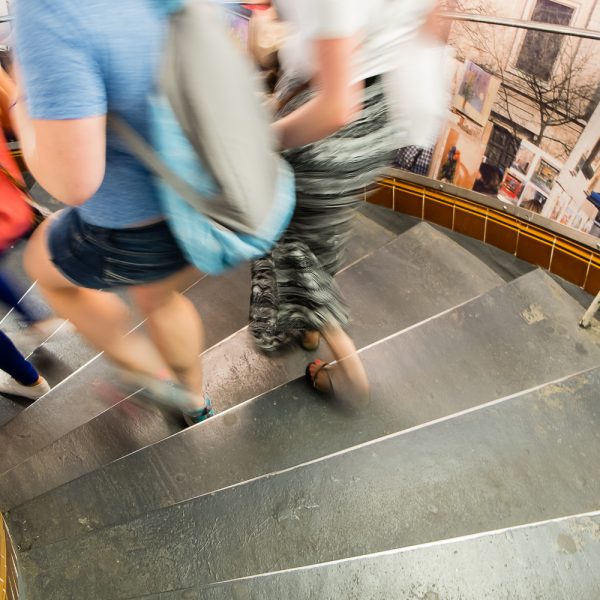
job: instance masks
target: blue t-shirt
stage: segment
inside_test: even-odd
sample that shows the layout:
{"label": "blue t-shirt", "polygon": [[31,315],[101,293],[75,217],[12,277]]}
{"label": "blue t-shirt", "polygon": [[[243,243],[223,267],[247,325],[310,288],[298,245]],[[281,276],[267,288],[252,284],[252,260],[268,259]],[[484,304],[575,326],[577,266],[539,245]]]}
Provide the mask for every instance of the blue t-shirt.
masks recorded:
{"label": "blue t-shirt", "polygon": [[[32,118],[46,120],[78,119],[116,113],[146,138],[148,134],[147,96],[151,93],[158,69],[167,22],[148,0],[17,0],[16,7],[16,52],[22,75],[27,107]],[[107,138],[106,174],[103,182],[96,194],[78,209],[85,222],[108,228],[130,227],[160,218],[162,214],[150,173],[129,153],[121,141],[108,130]]]}

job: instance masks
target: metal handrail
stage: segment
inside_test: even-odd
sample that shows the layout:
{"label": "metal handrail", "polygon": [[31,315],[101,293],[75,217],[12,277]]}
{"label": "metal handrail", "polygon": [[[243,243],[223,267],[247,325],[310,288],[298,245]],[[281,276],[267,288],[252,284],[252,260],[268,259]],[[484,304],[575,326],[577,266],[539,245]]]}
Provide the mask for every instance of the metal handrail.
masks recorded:
{"label": "metal handrail", "polygon": [[439,14],[443,19],[458,21],[478,23],[530,30],[596,40],[600,40],[600,31],[590,30],[572,27],[533,21],[529,21],[517,19],[451,11],[444,11]]}
{"label": "metal handrail", "polygon": [[590,327],[594,321],[595,316],[600,308],[600,292],[593,301],[579,323],[582,328],[586,329]]}
{"label": "metal handrail", "polygon": [[[493,25],[545,32],[582,38],[596,40],[600,40],[600,31],[589,30],[567,26],[509,18],[483,15],[472,13],[466,13],[454,11],[443,11],[439,13],[443,19],[458,21]],[[10,22],[15,18],[11,15],[0,16],[0,23]],[[237,2],[233,1],[229,2],[225,0],[224,4],[240,4],[243,2]],[[255,2],[254,3],[259,4],[262,2]]]}

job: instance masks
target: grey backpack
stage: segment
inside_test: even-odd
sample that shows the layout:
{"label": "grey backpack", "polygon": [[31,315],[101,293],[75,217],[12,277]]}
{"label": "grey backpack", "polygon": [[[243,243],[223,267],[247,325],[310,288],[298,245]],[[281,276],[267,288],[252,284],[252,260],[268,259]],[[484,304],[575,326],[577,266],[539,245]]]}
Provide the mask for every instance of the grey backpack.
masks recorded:
{"label": "grey backpack", "polygon": [[170,21],[161,68],[157,76],[155,93],[148,99],[151,118],[151,140],[147,142],[120,118],[110,117],[110,125],[124,140],[132,151],[156,176],[162,206],[174,235],[190,261],[207,273],[218,273],[243,261],[261,256],[269,250],[288,224],[294,209],[294,182],[290,168],[277,153],[269,119],[253,67],[231,39],[219,7],[206,0],[152,0]]}

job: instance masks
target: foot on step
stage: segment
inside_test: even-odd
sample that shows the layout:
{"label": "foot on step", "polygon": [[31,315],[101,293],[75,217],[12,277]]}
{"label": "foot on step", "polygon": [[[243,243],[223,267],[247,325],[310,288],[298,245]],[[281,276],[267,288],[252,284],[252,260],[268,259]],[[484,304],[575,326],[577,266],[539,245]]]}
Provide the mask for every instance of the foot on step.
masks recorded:
{"label": "foot on step", "polygon": [[32,385],[25,385],[6,375],[0,379],[0,393],[17,396],[31,400],[36,400],[40,398],[45,394],[50,391],[50,387],[48,383],[44,378],[40,376],[37,382]]}
{"label": "foot on step", "polygon": [[187,425],[192,426],[205,421],[216,414],[211,401],[209,397],[205,397],[205,407],[191,411],[184,411],[183,413],[184,419]]}

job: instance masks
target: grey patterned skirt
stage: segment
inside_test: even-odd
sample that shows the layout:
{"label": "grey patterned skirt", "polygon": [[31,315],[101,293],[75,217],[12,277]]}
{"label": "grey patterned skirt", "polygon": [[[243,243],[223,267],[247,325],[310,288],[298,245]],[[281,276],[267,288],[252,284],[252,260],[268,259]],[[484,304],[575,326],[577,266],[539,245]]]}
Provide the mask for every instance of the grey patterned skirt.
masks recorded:
{"label": "grey patterned skirt", "polygon": [[[343,262],[346,246],[351,238],[354,213],[366,188],[372,185],[382,168],[391,165],[394,156],[393,137],[381,81],[376,80],[365,88],[363,110],[357,119],[336,133],[316,143],[286,151],[283,155],[295,171],[297,204],[290,226],[270,254],[254,262],[252,270],[252,286],[249,329],[258,347],[265,351],[276,351],[295,341],[307,330],[320,330],[327,325],[345,325],[348,320],[347,308],[333,279]],[[309,100],[313,92],[305,91],[294,98],[278,116],[284,116]],[[299,82],[283,80],[276,91],[277,96],[284,99]]]}

